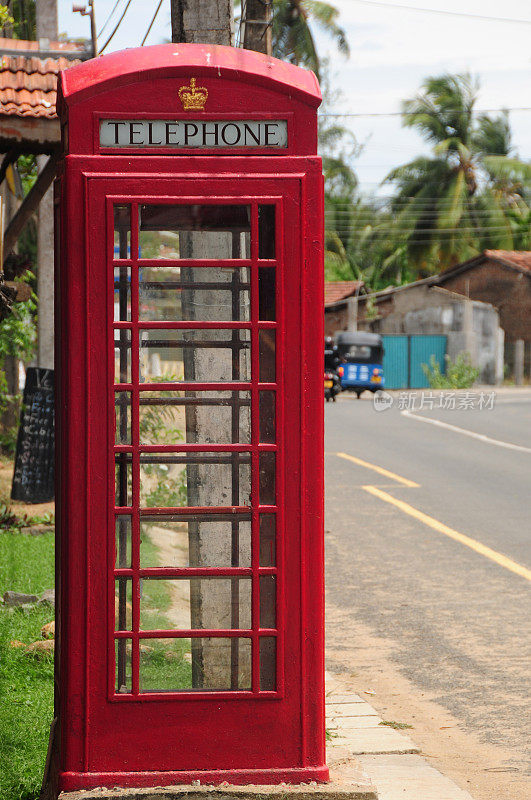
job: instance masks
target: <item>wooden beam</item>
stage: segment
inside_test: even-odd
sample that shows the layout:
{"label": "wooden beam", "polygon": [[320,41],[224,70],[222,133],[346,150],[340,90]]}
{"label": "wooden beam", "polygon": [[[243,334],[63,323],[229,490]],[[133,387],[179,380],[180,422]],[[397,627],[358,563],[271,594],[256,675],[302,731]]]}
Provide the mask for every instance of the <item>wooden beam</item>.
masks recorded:
{"label": "wooden beam", "polygon": [[10,222],[4,234],[4,257],[13,250],[20,234],[31,217],[38,207],[44,195],[51,185],[56,175],[58,156],[52,155],[48,160],[44,169],[40,172],[34,185],[22,203],[20,207]]}
{"label": "wooden beam", "polygon": [[8,152],[5,155],[0,166],[0,185],[4,180],[6,176],[7,170],[9,167],[11,165],[17,160],[20,153],[17,149],[13,148]]}
{"label": "wooden beam", "polygon": [[26,147],[27,151],[37,153],[50,152],[60,146],[61,138],[60,121],[55,117],[51,118],[39,117],[19,117],[14,114],[10,115],[0,114],[0,140],[3,152],[13,147]]}

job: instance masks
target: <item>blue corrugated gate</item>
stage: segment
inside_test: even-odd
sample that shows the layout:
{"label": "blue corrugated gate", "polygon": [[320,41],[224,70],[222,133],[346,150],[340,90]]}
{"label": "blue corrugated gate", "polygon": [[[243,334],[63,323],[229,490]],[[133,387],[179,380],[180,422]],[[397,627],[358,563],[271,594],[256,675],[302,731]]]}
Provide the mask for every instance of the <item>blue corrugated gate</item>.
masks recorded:
{"label": "blue corrugated gate", "polygon": [[419,388],[428,388],[429,384],[422,368],[422,364],[430,364],[432,355],[439,364],[442,373],[445,373],[445,357],[447,345],[447,337],[443,335],[383,335],[384,355],[383,364],[386,389]]}
{"label": "blue corrugated gate", "polygon": [[408,336],[398,336],[383,336],[384,355],[383,360],[383,365],[385,384],[385,389],[394,389],[407,387],[409,375],[408,356],[409,349],[408,340]]}

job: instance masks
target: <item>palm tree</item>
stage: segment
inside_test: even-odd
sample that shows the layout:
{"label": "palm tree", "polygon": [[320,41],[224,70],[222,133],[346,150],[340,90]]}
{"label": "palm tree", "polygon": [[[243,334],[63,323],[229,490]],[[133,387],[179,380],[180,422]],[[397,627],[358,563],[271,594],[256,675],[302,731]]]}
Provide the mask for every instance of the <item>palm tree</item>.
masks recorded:
{"label": "palm tree", "polygon": [[421,157],[392,171],[385,180],[397,188],[392,204],[395,222],[393,232],[397,249],[404,248],[422,276],[471,257],[485,247],[512,249],[522,237],[521,227],[528,214],[531,182],[531,165],[519,160],[512,150],[508,117],[506,113],[494,118],[485,114],[475,119],[474,108],[479,87],[469,74],[430,77],[423,84],[419,95],[403,103],[403,125],[417,130],[433,147],[433,157]]}
{"label": "palm tree", "polygon": [[339,11],[331,4],[322,0],[273,0],[272,36],[273,44],[273,53],[276,57],[313,70],[320,79],[320,63],[312,30],[314,23],[334,40],[340,52],[347,56],[349,55],[349,47],[345,32],[338,23]]}

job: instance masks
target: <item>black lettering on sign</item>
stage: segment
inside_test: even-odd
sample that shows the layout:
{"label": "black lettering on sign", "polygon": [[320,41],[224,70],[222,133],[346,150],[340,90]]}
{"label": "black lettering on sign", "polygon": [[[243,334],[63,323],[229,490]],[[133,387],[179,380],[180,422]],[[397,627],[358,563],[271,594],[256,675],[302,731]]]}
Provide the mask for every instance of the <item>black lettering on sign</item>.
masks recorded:
{"label": "black lettering on sign", "polygon": [[188,146],[190,137],[197,135],[198,131],[198,127],[194,123],[186,122],[184,125],[184,146]]}
{"label": "black lettering on sign", "polygon": [[278,123],[265,123],[264,128],[265,126],[265,144],[266,146],[278,144],[278,140],[275,138],[277,133]]}
{"label": "black lettering on sign", "polygon": [[124,122],[109,122],[109,126],[114,126],[114,140],[115,144],[119,144],[119,126],[121,125],[125,125],[128,123]]}
{"label": "black lettering on sign", "polygon": [[11,498],[28,503],[40,503],[54,500],[54,371],[38,368],[28,368],[27,372],[17,441]]}
{"label": "black lettering on sign", "polygon": [[244,129],[245,145],[247,145],[249,141],[248,136],[252,138],[257,146],[261,145],[260,144],[260,126],[257,133],[254,132],[252,128],[248,123],[244,123]]}
{"label": "black lettering on sign", "polygon": [[165,125],[166,133],[165,140],[165,144],[168,145],[174,144],[178,144],[178,140],[169,138],[172,136],[177,137],[176,123],[166,122]]}
{"label": "black lettering on sign", "polygon": [[211,142],[211,146],[217,146],[219,139],[219,128],[218,123],[214,122],[212,125],[212,130],[207,129],[209,123],[202,123],[202,142],[203,146],[208,146],[207,136],[213,137],[213,142]]}
{"label": "black lettering on sign", "polygon": [[[222,126],[221,132],[221,136],[224,143],[229,146],[234,146],[238,144],[240,140],[241,136],[241,130],[236,124],[232,123],[227,123]],[[230,133],[229,129],[233,129],[233,133]]]}
{"label": "black lettering on sign", "polygon": [[142,136],[142,123],[137,123],[134,122],[130,123],[129,140],[130,145],[140,145],[144,144],[143,138],[139,140],[133,138],[137,136]]}
{"label": "black lettering on sign", "polygon": [[152,122],[148,122],[148,128],[149,132],[148,143],[151,145],[158,145],[162,144],[162,141],[153,139],[153,127],[154,123]]}

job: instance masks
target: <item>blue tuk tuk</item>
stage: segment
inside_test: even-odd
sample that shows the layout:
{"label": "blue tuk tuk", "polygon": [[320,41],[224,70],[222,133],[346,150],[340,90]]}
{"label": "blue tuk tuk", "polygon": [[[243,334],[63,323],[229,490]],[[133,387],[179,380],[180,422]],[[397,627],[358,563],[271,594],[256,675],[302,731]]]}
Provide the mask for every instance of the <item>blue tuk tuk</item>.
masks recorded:
{"label": "blue tuk tuk", "polygon": [[353,332],[342,332],[337,334],[337,353],[340,364],[338,370],[341,380],[341,385],[344,390],[354,391],[358,398],[365,389],[374,393],[384,388],[385,382],[382,365],[384,351],[382,337],[377,334],[359,331]]}

